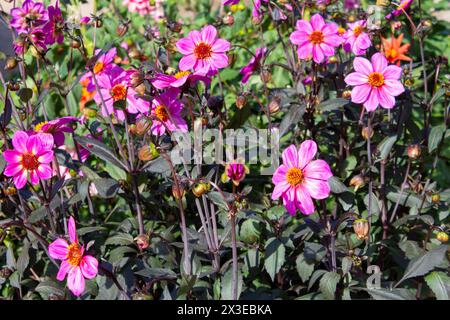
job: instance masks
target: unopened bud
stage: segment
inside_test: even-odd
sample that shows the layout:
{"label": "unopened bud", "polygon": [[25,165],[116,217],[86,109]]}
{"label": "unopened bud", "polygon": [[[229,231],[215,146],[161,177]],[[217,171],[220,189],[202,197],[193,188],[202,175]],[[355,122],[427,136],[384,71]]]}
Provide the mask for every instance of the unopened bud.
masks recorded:
{"label": "unopened bud", "polygon": [[261,71],[260,77],[263,82],[266,83],[270,82],[272,78],[272,75],[270,71],[266,69],[265,69]]}
{"label": "unopened bud", "polygon": [[153,143],[148,144],[150,145],[146,145],[140,148],[138,152],[138,158],[142,161],[150,161],[158,157],[159,155],[159,153]]}
{"label": "unopened bud", "polygon": [[122,23],[117,26],[116,31],[117,36],[122,37],[127,33],[128,29],[128,24],[126,23]]}
{"label": "unopened bud", "polygon": [[432,22],[429,20],[424,20],[422,23],[423,26],[427,28],[431,27],[432,26]]}
{"label": "unopened bud", "polygon": [[197,197],[199,197],[210,190],[211,186],[209,183],[201,182],[196,184],[195,184],[192,189],[193,194]]}
{"label": "unopened bud", "polygon": [[133,59],[140,59],[141,55],[141,53],[138,49],[134,47],[135,48],[130,49],[128,53],[129,57]]}
{"label": "unopened bud", "polygon": [[328,58],[328,62],[331,63],[337,63],[338,61],[337,57],[336,56],[332,56]]}
{"label": "unopened bud", "polygon": [[81,47],[81,43],[80,42],[76,40],[72,40],[71,43],[71,47],[75,49],[77,49]]}
{"label": "unopened bud", "polygon": [[11,196],[16,194],[17,193],[17,189],[14,187],[11,186],[7,188],[4,191],[5,195],[7,195]]}
{"label": "unopened bud", "polygon": [[359,240],[366,240],[368,239],[369,229],[369,224],[367,220],[363,218],[357,220],[355,220],[353,224],[353,228],[356,235]]}
{"label": "unopened bud", "polygon": [[349,15],[347,18],[347,21],[350,22],[354,22],[356,19],[357,18],[353,15]]}
{"label": "unopened bud", "polygon": [[431,198],[433,203],[435,203],[435,204],[440,202],[440,195],[435,193],[436,194],[433,194]]}
{"label": "unopened bud", "polygon": [[16,58],[14,57],[8,57],[6,61],[5,68],[5,70],[10,70],[14,69],[17,65],[18,63]]}
{"label": "unopened bud", "polygon": [[169,30],[175,33],[180,33],[182,30],[182,25],[178,22],[174,21],[169,21],[167,24],[167,28],[168,26]]}
{"label": "unopened bud", "polygon": [[231,67],[235,64],[237,57],[235,53],[234,52],[230,52],[226,55],[228,56],[229,66]]}
{"label": "unopened bud", "polygon": [[236,101],[236,105],[238,109],[241,109],[246,105],[247,101],[247,97],[243,94],[241,94],[237,96]]}
{"label": "unopened bud", "polygon": [[141,84],[137,86],[134,88],[137,94],[138,93],[140,95],[145,95],[146,89],[146,87],[144,83],[141,83]]}
{"label": "unopened bud", "polygon": [[97,28],[101,28],[103,25],[103,23],[101,19],[99,18],[98,17],[95,21],[95,25]]}
{"label": "unopened bud", "polygon": [[234,19],[233,15],[227,14],[229,15],[226,15],[223,19],[223,23],[226,25],[230,25],[230,26],[234,24]]}
{"label": "unopened bud", "polygon": [[85,107],[83,110],[83,115],[88,118],[94,118],[96,116],[97,112],[96,110]]}
{"label": "unopened bud", "polygon": [[269,108],[270,114],[275,114],[280,111],[281,98],[278,96],[276,96],[272,98],[269,104]]}
{"label": "unopened bud", "polygon": [[137,120],[134,133],[135,133],[140,136],[142,136],[149,130],[151,126],[151,123],[147,118],[143,117],[142,117],[138,120]]}
{"label": "unopened bud", "polygon": [[438,232],[436,237],[440,242],[444,243],[448,242],[449,238],[449,236],[446,232],[442,231]]}
{"label": "unopened bud", "polygon": [[141,234],[134,238],[134,240],[136,243],[136,244],[140,250],[144,250],[149,247],[150,244],[150,240],[148,235],[144,234]]}
{"label": "unopened bud", "polygon": [[374,133],[372,128],[368,127],[364,127],[361,132],[362,136],[365,140],[367,140],[372,137]]}
{"label": "unopened bud", "polygon": [[359,188],[363,186],[365,183],[364,177],[361,175],[357,175],[351,178],[349,185],[354,187],[354,191],[356,192]]}
{"label": "unopened bud", "polygon": [[130,84],[134,87],[136,87],[143,83],[144,79],[144,77],[141,72],[137,71],[134,71],[130,76]]}
{"label": "unopened bud", "polygon": [[325,4],[321,4],[317,6],[318,10],[323,11],[325,11],[327,7]]}
{"label": "unopened bud", "polygon": [[174,198],[178,200],[183,198],[185,194],[185,188],[184,184],[182,184],[179,180],[178,185],[178,187],[176,183],[173,183],[172,188],[172,194]]}
{"label": "unopened bud", "polygon": [[410,145],[407,150],[408,157],[412,160],[415,160],[419,158],[421,154],[421,150],[420,145],[416,144],[412,144],[414,145]]}
{"label": "unopened bud", "polygon": [[346,90],[342,93],[342,97],[346,99],[350,99],[351,97],[351,90]]}
{"label": "unopened bud", "polygon": [[17,82],[13,81],[9,81],[7,84],[8,90],[13,91],[18,91],[20,88],[20,84]]}

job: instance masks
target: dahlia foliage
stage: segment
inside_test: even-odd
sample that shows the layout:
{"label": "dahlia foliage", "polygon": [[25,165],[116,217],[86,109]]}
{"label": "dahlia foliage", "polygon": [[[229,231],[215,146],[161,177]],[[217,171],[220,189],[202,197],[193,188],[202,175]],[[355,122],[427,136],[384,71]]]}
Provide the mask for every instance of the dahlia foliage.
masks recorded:
{"label": "dahlia foliage", "polygon": [[[450,286],[448,245],[449,221],[449,106],[450,92],[447,37],[449,21],[440,20],[447,1],[377,1],[377,5],[362,1],[309,1],[231,0],[215,1],[135,0],[95,1],[95,14],[80,16],[79,1],[24,1],[14,1],[2,14],[2,34],[11,35],[11,42],[0,48],[1,79],[0,94],[0,208],[1,296],[5,299],[376,299],[387,297],[398,299],[448,299]],[[368,286],[368,266],[379,266],[379,288]]]}

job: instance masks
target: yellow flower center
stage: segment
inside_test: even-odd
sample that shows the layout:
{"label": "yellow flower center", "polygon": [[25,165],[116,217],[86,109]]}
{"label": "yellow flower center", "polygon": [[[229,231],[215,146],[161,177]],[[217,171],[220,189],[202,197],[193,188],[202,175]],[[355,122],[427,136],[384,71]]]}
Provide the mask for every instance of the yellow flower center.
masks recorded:
{"label": "yellow flower center", "polygon": [[339,35],[343,35],[346,31],[343,27],[339,27],[338,29],[338,33]]}
{"label": "yellow flower center", "polygon": [[315,30],[317,31],[313,31],[309,36],[309,41],[316,45],[322,43],[324,40],[324,36],[322,32],[323,31]]}
{"label": "yellow flower center", "polygon": [[291,186],[295,186],[299,184],[303,181],[303,174],[301,169],[294,167],[293,167],[289,169],[286,174],[286,180]]}
{"label": "yellow flower center", "polygon": [[125,87],[121,84],[117,84],[111,89],[110,94],[114,101],[123,100],[125,100],[127,93],[127,91]]}
{"label": "yellow flower center", "polygon": [[27,170],[32,171],[37,169],[39,165],[39,162],[36,156],[37,155],[35,155],[31,153],[26,153],[22,155],[22,166]]}
{"label": "yellow flower center", "polygon": [[177,79],[179,79],[190,74],[190,72],[188,71],[180,71],[178,72],[173,76]]}
{"label": "yellow flower center", "polygon": [[389,52],[388,57],[391,58],[396,58],[398,53],[397,52],[395,49],[391,49]]}
{"label": "yellow flower center", "polygon": [[80,263],[82,259],[82,253],[81,249],[77,243],[73,243],[68,246],[68,252],[66,257],[70,265],[71,264],[73,266],[78,266]]}
{"label": "yellow flower center", "polygon": [[374,72],[369,75],[368,80],[369,84],[374,87],[381,87],[384,83],[384,75],[378,72]]}
{"label": "yellow flower center", "polygon": [[94,69],[93,70],[95,74],[96,74],[100,73],[103,69],[104,67],[104,63],[100,61],[99,61],[94,65]]}
{"label": "yellow flower center", "polygon": [[42,121],[44,122],[41,122],[35,125],[35,132],[40,132],[43,126],[49,122],[46,121]]}
{"label": "yellow flower center", "polygon": [[212,46],[204,42],[201,42],[197,44],[194,49],[194,53],[197,59],[203,59],[210,58],[212,53]]}
{"label": "yellow flower center", "polygon": [[169,117],[165,106],[161,105],[160,105],[156,107],[154,112],[156,117],[157,118],[163,122],[167,121]]}
{"label": "yellow flower center", "polygon": [[361,26],[356,26],[353,30],[353,32],[356,37],[360,35],[363,31],[365,29]]}

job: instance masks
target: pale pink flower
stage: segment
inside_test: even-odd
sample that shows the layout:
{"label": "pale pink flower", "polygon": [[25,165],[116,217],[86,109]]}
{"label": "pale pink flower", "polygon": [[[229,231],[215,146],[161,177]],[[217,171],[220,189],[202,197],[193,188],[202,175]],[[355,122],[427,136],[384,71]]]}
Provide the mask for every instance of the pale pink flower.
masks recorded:
{"label": "pale pink flower", "polygon": [[335,47],[339,46],[342,42],[341,38],[338,34],[338,25],[334,23],[326,23],[320,14],[316,14],[312,16],[310,21],[302,20],[297,21],[296,28],[298,29],[289,36],[292,43],[298,46],[297,51],[299,59],[309,59],[311,56],[316,63],[320,63],[324,61],[326,57],[333,56],[334,54]]}
{"label": "pale pink flower", "polygon": [[366,51],[372,44],[369,35],[365,32],[366,25],[366,21],[360,20],[353,23],[348,24],[349,28],[343,36],[345,40],[343,47],[348,52],[352,52],[356,55],[363,55]]}
{"label": "pale pink flower", "polygon": [[297,151],[296,145],[289,146],[282,154],[283,163],[274,173],[272,180],[275,185],[272,195],[273,200],[277,199],[281,197],[288,212],[292,215],[296,214],[297,209],[306,215],[312,214],[315,209],[314,204],[312,199],[324,199],[328,197],[330,193],[330,188],[327,180],[332,177],[332,173],[328,164],[323,160],[313,160],[317,150],[317,144],[311,140],[305,140]]}
{"label": "pale pink flower", "polygon": [[380,105],[384,108],[390,109],[394,107],[395,103],[395,97],[404,92],[404,88],[402,84],[399,80],[402,74],[402,69],[395,65],[388,65],[387,59],[380,53],[376,53],[372,56],[371,61],[361,57],[355,57],[353,64],[355,71],[346,76],[345,81],[348,85],[354,86],[351,93],[351,101],[355,103],[362,103],[368,112],[373,111]]}
{"label": "pale pink flower", "polygon": [[26,185],[28,177],[33,185],[37,185],[40,179],[46,180],[52,177],[51,161],[52,162],[54,155],[52,150],[53,146],[53,138],[51,134],[41,133],[30,136],[24,131],[16,131],[13,137],[12,142],[14,149],[4,151],[3,156],[7,163],[8,163],[3,173],[6,177],[13,177],[14,183],[17,189],[21,189]]}
{"label": "pale pink flower", "polygon": [[153,134],[157,135],[161,135],[165,133],[167,129],[172,132],[174,131],[187,132],[187,125],[185,121],[181,116],[181,112],[183,108],[183,104],[177,99],[179,90],[175,89],[169,89],[164,93],[154,98],[152,102],[151,116],[154,118],[152,124],[151,130]]}
{"label": "pale pink flower", "polygon": [[128,7],[128,11],[131,12],[136,12],[140,14],[142,16],[149,14],[151,9],[150,2],[149,0],[123,0],[121,5]]}
{"label": "pale pink flower", "polygon": [[54,259],[62,260],[59,271],[57,275],[57,280],[63,281],[67,274],[67,286],[72,293],[77,296],[81,295],[85,289],[85,279],[92,279],[98,274],[98,260],[90,255],[86,255],[84,251],[84,246],[79,243],[76,231],[75,220],[70,216],[68,224],[68,229],[70,244],[63,238],[59,238],[50,244],[48,249],[50,257]]}
{"label": "pale pink flower", "polygon": [[211,70],[217,70],[228,66],[228,57],[226,53],[230,48],[230,43],[226,40],[217,38],[217,31],[215,27],[207,25],[200,31],[194,30],[190,32],[188,36],[179,40],[176,44],[178,51],[185,56],[179,61],[179,68],[183,71],[192,69],[195,71],[200,71],[204,74]]}

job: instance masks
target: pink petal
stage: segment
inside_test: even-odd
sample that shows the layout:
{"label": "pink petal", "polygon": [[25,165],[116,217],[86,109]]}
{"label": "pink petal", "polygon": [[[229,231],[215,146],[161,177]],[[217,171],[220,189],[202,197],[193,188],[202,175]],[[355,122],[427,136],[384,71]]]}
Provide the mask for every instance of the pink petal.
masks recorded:
{"label": "pink petal", "polygon": [[84,291],[85,287],[85,281],[80,267],[75,267],[70,270],[70,271],[68,275],[67,283],[68,287],[72,293],[76,296],[77,296],[81,295]]}
{"label": "pink petal", "polygon": [[176,46],[179,52],[185,55],[193,53],[195,46],[194,42],[189,38],[182,38],[184,39],[180,39],[176,44]]}
{"label": "pink petal", "polygon": [[379,88],[378,89],[378,97],[380,105],[384,108],[389,109],[393,108],[395,105],[395,98],[391,95],[385,90],[384,91],[384,86]]}
{"label": "pink petal", "polygon": [[398,80],[401,78],[402,72],[402,68],[394,65],[388,65],[384,70],[383,75],[386,81],[387,80]]}
{"label": "pink petal", "polygon": [[27,181],[27,174],[28,174],[26,170],[23,170],[20,175],[15,175],[13,179],[14,179],[14,183],[17,189],[21,189],[26,185]]}
{"label": "pink petal", "polygon": [[328,197],[330,193],[330,188],[327,181],[305,178],[303,182],[303,183],[302,187],[307,190],[311,197],[315,199],[324,199]]}
{"label": "pink petal", "polygon": [[284,181],[275,185],[274,189],[272,193],[271,199],[274,200],[278,199],[283,194],[290,188],[290,184],[285,181]]}
{"label": "pink petal", "polygon": [[364,103],[368,98],[372,89],[372,88],[369,84],[365,84],[363,85],[356,86],[352,89],[351,94],[351,101],[354,103]]}
{"label": "pink petal", "polygon": [[218,69],[227,67],[228,65],[228,57],[226,54],[222,53],[213,53],[210,61],[211,65],[214,69]]}
{"label": "pink petal", "polygon": [[334,48],[325,43],[321,43],[320,46],[320,47],[322,50],[325,56],[333,56],[334,54]]}
{"label": "pink petal", "polygon": [[51,163],[53,159],[54,154],[53,151],[47,151],[39,155],[38,160],[41,163]]}
{"label": "pink petal", "polygon": [[343,41],[343,40],[340,36],[336,35],[326,35],[324,38],[324,42],[329,45],[335,47],[339,46]]}
{"label": "pink petal", "polygon": [[306,189],[305,189],[302,185],[297,188],[297,192],[296,194],[297,200],[296,205],[301,212],[306,215],[310,215],[310,214],[314,213],[315,208],[311,197]]}
{"label": "pink petal", "polygon": [[317,152],[317,144],[312,140],[305,140],[300,146],[299,150],[298,151],[298,164],[299,168],[304,169],[311,161],[314,157]]}
{"label": "pink petal", "polygon": [[229,50],[230,50],[230,42],[226,41],[228,40],[221,39],[217,39],[212,47],[212,51],[215,52],[225,52]]}
{"label": "pink petal", "polygon": [[202,38],[202,36],[200,32],[196,30],[192,30],[191,32],[190,30],[188,37],[191,38],[195,45],[203,41]]}
{"label": "pink petal", "polygon": [[40,164],[37,168],[36,172],[39,177],[44,180],[49,179],[53,176],[53,172],[51,168],[48,164]]}
{"label": "pink petal", "polygon": [[27,143],[27,147],[28,151],[35,155],[38,154],[39,150],[40,152],[42,147],[41,141],[38,135],[34,135],[29,137]]}
{"label": "pink petal", "polygon": [[319,45],[313,45],[312,51],[313,59],[316,63],[321,63],[325,58],[324,54],[322,50]]}
{"label": "pink petal", "polygon": [[73,217],[71,216],[69,219],[68,226],[68,230],[69,236],[71,243],[78,243],[78,241],[76,229],[75,221]]}
{"label": "pink petal", "polygon": [[30,175],[30,180],[33,185],[37,185],[39,182],[39,178],[38,174],[36,170],[31,170],[33,171],[29,171]]}
{"label": "pink petal", "polygon": [[98,271],[98,263],[97,259],[91,256],[87,255],[82,258],[81,264],[80,262],[80,267],[84,277],[88,279],[92,279],[93,278],[97,275]]}
{"label": "pink petal", "polygon": [[7,150],[3,152],[3,156],[5,160],[9,163],[20,163],[22,159],[22,154],[14,150]]}
{"label": "pink petal", "polygon": [[65,260],[61,262],[59,272],[58,270],[57,276],[57,280],[62,281],[65,279],[66,275],[70,270],[72,266],[67,260]]}
{"label": "pink petal", "polygon": [[67,241],[61,238],[54,240],[48,247],[49,254],[53,259],[64,260],[66,259],[68,252],[68,245]]}
{"label": "pink petal", "polygon": [[[54,142],[54,138],[52,134],[48,133],[39,133],[38,135],[41,142],[41,145],[44,150],[50,150],[53,148]],[[64,136],[63,134],[63,138],[64,140]]]}
{"label": "pink petal", "polygon": [[21,153],[25,153],[28,151],[27,147],[28,135],[26,132],[22,131],[16,131],[13,137],[12,142],[13,146],[15,150]]}
{"label": "pink petal", "polygon": [[191,55],[187,55],[182,58],[181,59],[179,63],[179,69],[183,71],[188,70],[193,68],[197,61],[197,59],[194,54],[189,54]]}
{"label": "pink petal", "polygon": [[356,72],[353,72],[346,76],[344,80],[348,86],[349,85],[356,86],[366,84],[368,83],[368,76],[364,74]]}
{"label": "pink petal", "polygon": [[325,26],[325,22],[323,18],[320,14],[314,14],[311,18],[310,23],[311,21],[312,28],[315,30],[323,30],[321,29]]}
{"label": "pink petal", "polygon": [[373,111],[378,107],[379,103],[378,94],[376,89],[372,89],[370,94],[366,102],[363,104],[367,111],[369,112]]}
{"label": "pink petal", "polygon": [[398,96],[399,95],[405,91],[404,87],[400,81],[396,80],[391,80],[389,79],[384,81],[383,90],[387,91],[390,95],[394,96]]}
{"label": "pink petal", "polygon": [[213,43],[217,36],[217,32],[216,28],[210,25],[208,25],[203,28],[201,32],[202,40],[203,41],[206,43],[212,44]]}
{"label": "pink petal", "polygon": [[292,32],[290,36],[290,40],[293,44],[298,45],[302,45],[306,42],[309,42],[309,36],[306,32],[298,30],[293,32]]}
{"label": "pink petal", "polygon": [[295,200],[289,200],[287,196],[288,195],[284,195],[282,199],[283,199],[283,204],[290,215],[295,216],[297,210],[295,204]]}
{"label": "pink petal", "polygon": [[299,59],[305,59],[309,58],[312,54],[313,47],[312,43],[309,42],[305,44],[298,47],[297,51]]}
{"label": "pink petal", "polygon": [[371,63],[367,59],[360,57],[355,57],[353,64],[355,71],[361,73],[365,75],[368,75],[373,72],[373,68]]}
{"label": "pink petal", "polygon": [[3,173],[5,176],[10,177],[16,176],[19,173],[23,170],[23,166],[20,164],[11,164],[7,165]]}
{"label": "pink petal", "polygon": [[305,178],[317,179],[326,181],[333,176],[333,175],[329,166],[324,160],[314,160],[307,164],[305,168],[303,168],[303,174]]}
{"label": "pink petal", "polygon": [[296,29],[299,31],[303,31],[307,33],[307,34],[311,34],[313,31],[313,29],[310,22],[305,20],[298,20],[296,24]]}
{"label": "pink petal", "polygon": [[356,46],[360,49],[364,50],[370,47],[371,45],[371,41],[369,37],[366,33],[363,33],[359,35],[356,40]]}
{"label": "pink petal", "polygon": [[328,23],[323,27],[322,31],[325,36],[329,35],[333,35],[337,34],[339,28],[337,24],[335,23]]}
{"label": "pink petal", "polygon": [[283,151],[282,156],[283,164],[288,168],[294,167],[298,167],[298,156],[297,149],[295,145],[290,145],[287,149]]}
{"label": "pink petal", "polygon": [[288,168],[283,164],[279,167],[278,167],[273,175],[272,180],[273,183],[276,184],[280,183],[285,181],[287,179],[285,178]]}
{"label": "pink petal", "polygon": [[384,56],[384,55],[378,52],[373,55],[371,59],[372,64],[374,72],[383,72],[386,67],[387,67],[388,63],[387,59]]}

